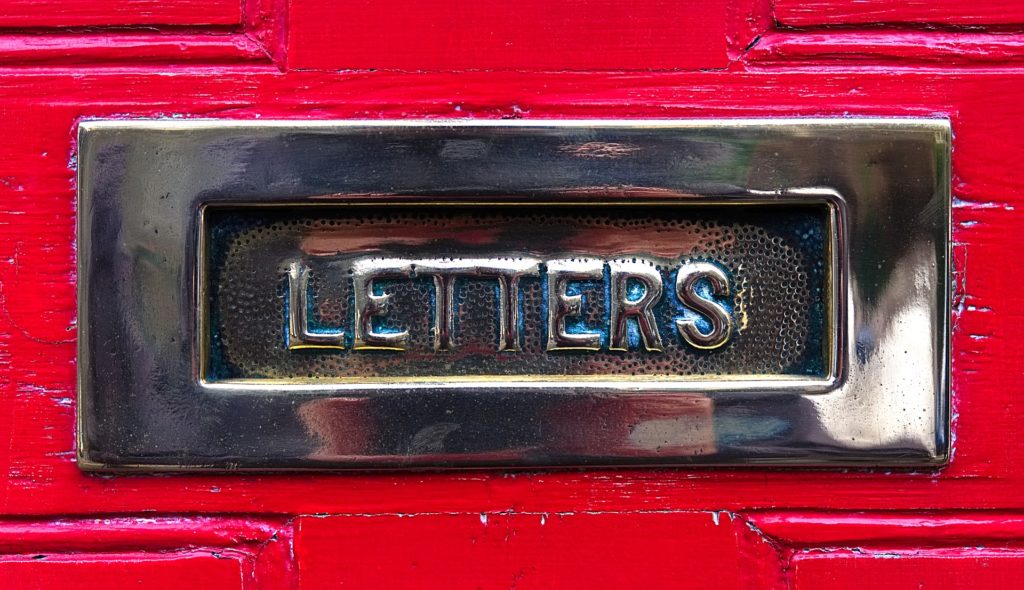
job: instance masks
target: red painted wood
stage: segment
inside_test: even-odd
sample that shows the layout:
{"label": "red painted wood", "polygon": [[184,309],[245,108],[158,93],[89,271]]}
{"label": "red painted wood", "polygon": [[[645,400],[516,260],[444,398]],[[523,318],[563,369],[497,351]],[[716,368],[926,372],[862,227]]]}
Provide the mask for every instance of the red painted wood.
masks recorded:
{"label": "red painted wood", "polygon": [[[91,519],[65,518],[47,521],[0,520],[0,588],[56,588],[62,579],[75,588],[131,587],[168,588],[168,584],[188,581],[189,587],[218,589],[242,586],[248,590],[288,588],[295,577],[292,554],[292,522],[284,519],[211,516],[195,517],[108,517]],[[79,576],[88,578],[83,586]]]}
{"label": "red painted wood", "polygon": [[64,590],[71,587],[80,590],[178,590],[184,587],[224,590],[243,589],[243,570],[239,561],[226,554],[215,555],[202,551],[189,551],[178,554],[152,554],[128,553],[99,556],[45,555],[6,557],[0,558],[0,586],[6,590]]}
{"label": "red painted wood", "polygon": [[305,517],[298,521],[295,544],[301,590],[336,588],[408,588],[441,587],[453,589],[515,588],[520,589],[577,587],[595,589],[645,588],[651,590],[691,587],[709,589],[770,588],[781,581],[763,578],[764,572],[753,566],[759,558],[779,565],[774,549],[727,514],[679,512],[671,513],[551,514],[462,514]]}
{"label": "red painted wood", "polygon": [[906,0],[899,2],[888,0],[774,0],[774,16],[780,24],[797,27],[827,25],[880,23],[929,23],[958,25],[999,24],[1024,24],[1024,5],[1016,0],[988,0],[980,2],[968,2],[964,0]]}
{"label": "red painted wood", "polygon": [[401,0],[365,0],[350,3],[344,11],[332,0],[307,0],[289,3],[287,61],[291,68],[336,70],[347,69],[435,70],[516,69],[547,70],[633,70],[719,68],[727,65],[726,0],[707,0],[697,3],[674,0],[648,0],[629,2],[618,0],[577,0],[554,2],[546,0],[451,2],[447,0],[422,0],[412,3]]}
{"label": "red painted wood", "polygon": [[[1007,164],[1024,159],[1024,145],[1019,141],[1017,91],[1024,87],[1024,76],[1013,70],[780,69],[756,68],[732,72],[619,74],[567,73],[279,73],[275,70],[181,68],[166,76],[147,71],[39,71],[28,75],[0,77],[0,200],[0,351],[9,361],[0,368],[0,428],[9,443],[0,447],[0,512],[8,514],[52,514],[139,510],[297,513],[481,511],[515,509],[534,511],[794,508],[879,509],[1020,508],[1024,471],[1018,468],[1022,448],[1015,443],[1023,397],[1024,342],[1014,337],[1024,318],[1013,298],[1024,288],[1024,274],[1003,272],[1000,261],[1015,248],[1024,225],[1014,209],[1024,205],[1024,186]],[[955,132],[954,179],[957,252],[961,285],[954,337],[955,447],[951,466],[936,471],[699,469],[524,473],[511,477],[498,473],[223,476],[209,475],[96,477],[80,474],[73,463],[75,323],[74,258],[73,133],[79,117],[130,116],[305,117],[699,117],[844,115],[849,114],[950,116]]]}
{"label": "red painted wood", "polygon": [[246,35],[166,34],[129,33],[125,34],[29,34],[0,36],[0,64],[18,67],[48,65],[72,66],[102,64],[114,64],[133,67],[159,65],[185,61],[211,63],[269,63],[270,59],[262,45]]}
{"label": "red painted wood", "polygon": [[[1024,23],[1017,3],[776,0],[775,13],[784,29],[771,26],[770,3],[752,0],[690,3],[677,0],[540,2],[408,3],[247,2],[245,16],[229,3],[186,0],[35,3],[9,0],[0,7],[0,290],[0,588],[115,587],[141,580],[156,587],[318,588],[342,582],[373,587],[696,587],[898,588],[975,582],[972,587],[1011,587],[1019,577],[1024,543],[1024,446],[1018,442],[1024,406],[1023,273],[1013,271],[1024,223],[1022,106],[1024,48],[1014,23]],[[810,116],[948,116],[954,126],[954,249],[957,283],[953,338],[954,450],[950,466],[936,470],[664,469],[426,473],[124,476],[83,475],[74,465],[75,355],[74,140],[77,121],[94,117],[352,118],[572,118]],[[899,26],[791,29],[878,21]],[[156,29],[95,29],[142,23],[170,26]],[[1001,24],[964,31],[957,23]]]}
{"label": "red painted wood", "polygon": [[245,0],[244,5],[244,27],[246,36],[258,42],[270,58],[279,66],[283,66],[287,57],[287,36],[286,31],[288,20],[288,0]]}
{"label": "red painted wood", "polygon": [[0,555],[55,552],[143,551],[152,552],[173,550],[189,547],[233,548],[237,550],[263,548],[281,531],[289,529],[290,525],[281,519],[259,519],[208,516],[210,517],[111,517],[87,519],[66,518],[49,521],[14,521],[0,522]]}
{"label": "red painted wood", "polygon": [[42,28],[129,25],[233,25],[241,23],[241,3],[237,0],[0,0],[0,28]]}
{"label": "red painted wood", "polygon": [[988,545],[1024,540],[1024,516],[1017,514],[997,514],[969,511],[936,514],[919,512],[895,513],[847,513],[799,511],[747,514],[746,518],[762,533],[778,544],[793,547],[838,546],[863,546],[942,547],[980,543]]}
{"label": "red painted wood", "polygon": [[1019,587],[1024,575],[1024,553],[1017,551],[998,551],[968,548],[945,551],[923,552],[890,552],[868,553],[847,551],[801,554],[792,560],[792,590],[861,590],[866,586],[879,590],[951,590],[1004,589]]}
{"label": "red painted wood", "polygon": [[907,66],[912,65],[970,65],[988,63],[1020,63],[1024,58],[1024,35],[1012,33],[996,34],[985,32],[916,32],[876,30],[845,30],[818,32],[774,32],[766,35],[745,55],[749,61],[763,64],[769,62],[797,62],[826,65],[831,64]]}

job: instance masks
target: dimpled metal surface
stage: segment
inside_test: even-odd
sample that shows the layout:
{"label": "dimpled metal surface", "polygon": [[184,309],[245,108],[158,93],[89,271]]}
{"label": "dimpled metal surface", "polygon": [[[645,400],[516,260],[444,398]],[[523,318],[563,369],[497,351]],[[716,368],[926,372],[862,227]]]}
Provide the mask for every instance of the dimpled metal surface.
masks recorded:
{"label": "dimpled metal surface", "polygon": [[[483,205],[476,207],[385,208],[255,212],[232,211],[207,214],[210,258],[206,292],[211,313],[204,329],[212,335],[208,379],[313,379],[402,377],[525,376],[675,377],[784,375],[824,377],[828,365],[824,324],[829,293],[828,211],[824,206],[708,207],[695,206],[509,207]],[[580,287],[587,303],[586,326],[602,334],[603,351],[559,354],[545,349],[546,284],[538,276],[521,281],[522,350],[498,353],[498,301],[493,280],[467,278],[455,281],[457,333],[451,350],[435,351],[432,338],[435,288],[428,278],[387,281],[386,288],[392,294],[390,311],[382,320],[392,328],[409,330],[409,344],[403,353],[344,350],[288,350],[283,338],[287,262],[301,256],[311,266],[314,324],[327,328],[350,328],[352,315],[351,260],[366,256],[507,256],[511,253],[546,258],[590,255],[607,259],[643,257],[652,262],[670,286],[680,260],[709,260],[721,265],[732,278],[734,294],[729,299],[738,330],[729,345],[713,351],[694,349],[677,336],[674,320],[688,313],[670,292],[663,295],[654,310],[665,351],[647,352],[633,333],[628,351],[607,351],[609,300],[606,282],[591,282]]]}

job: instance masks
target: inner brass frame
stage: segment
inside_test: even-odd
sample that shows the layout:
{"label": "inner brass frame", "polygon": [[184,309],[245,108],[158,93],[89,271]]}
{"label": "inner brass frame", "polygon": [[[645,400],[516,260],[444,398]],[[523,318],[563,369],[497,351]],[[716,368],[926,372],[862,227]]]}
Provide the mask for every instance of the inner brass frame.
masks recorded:
{"label": "inner brass frame", "polygon": [[[267,391],[293,391],[333,389],[340,392],[384,389],[393,386],[463,387],[467,384],[493,390],[512,384],[548,388],[562,386],[566,383],[581,382],[610,385],[625,382],[637,390],[651,388],[661,391],[703,391],[716,389],[765,391],[766,382],[784,392],[797,386],[807,393],[825,393],[835,388],[841,381],[842,336],[843,322],[837,320],[841,311],[837,296],[841,292],[847,265],[842,245],[844,204],[840,194],[828,189],[807,188],[769,193],[752,193],[730,197],[702,198],[697,202],[685,200],[686,196],[653,200],[605,200],[584,202],[572,199],[532,201],[511,197],[506,200],[405,200],[374,196],[355,198],[340,196],[338,202],[290,204],[258,202],[225,206],[206,204],[199,209],[199,242],[196,258],[198,319],[197,329],[200,362],[195,377],[206,388],[234,391],[240,386]],[[827,373],[824,377],[803,377],[772,375],[659,376],[655,378],[641,378],[623,375],[497,375],[400,377],[369,379],[341,376],[324,379],[295,378],[283,379],[232,379],[208,380],[210,352],[210,285],[207,277],[209,261],[209,238],[205,216],[211,207],[223,210],[282,209],[302,209],[360,207],[428,208],[509,206],[520,205],[535,208],[605,207],[612,206],[689,208],[722,207],[777,207],[789,205],[820,205],[826,207],[828,237],[825,241],[827,299],[823,351]]]}

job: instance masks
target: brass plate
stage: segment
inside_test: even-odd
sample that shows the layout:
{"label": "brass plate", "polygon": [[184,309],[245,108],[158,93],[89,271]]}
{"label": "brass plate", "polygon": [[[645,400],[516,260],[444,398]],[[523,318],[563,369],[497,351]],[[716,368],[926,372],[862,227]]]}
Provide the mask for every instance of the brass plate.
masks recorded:
{"label": "brass plate", "polygon": [[86,469],[252,468],[256,469],[704,463],[936,463],[948,453],[948,124],[940,120],[822,120],[479,123],[327,122],[83,122],[80,140],[80,339],[79,464]]}

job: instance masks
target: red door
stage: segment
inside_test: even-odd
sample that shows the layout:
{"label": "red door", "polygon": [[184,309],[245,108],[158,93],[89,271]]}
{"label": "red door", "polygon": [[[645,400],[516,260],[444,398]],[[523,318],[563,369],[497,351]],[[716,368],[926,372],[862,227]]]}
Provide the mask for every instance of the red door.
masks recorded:
{"label": "red door", "polygon": [[[1024,4],[1009,1],[767,0],[529,0],[329,2],[318,0],[55,0],[2,0],[0,11],[0,283],[0,473],[0,588],[533,588],[1010,588],[1024,578],[1024,471],[1019,433],[1024,355],[1016,238],[1024,231],[1023,108]],[[708,468],[316,474],[83,474],[76,465],[76,132],[80,120],[99,118],[345,119],[468,118],[581,119],[803,117],[921,117],[949,119],[953,130],[952,454],[946,467],[920,469]]]}

